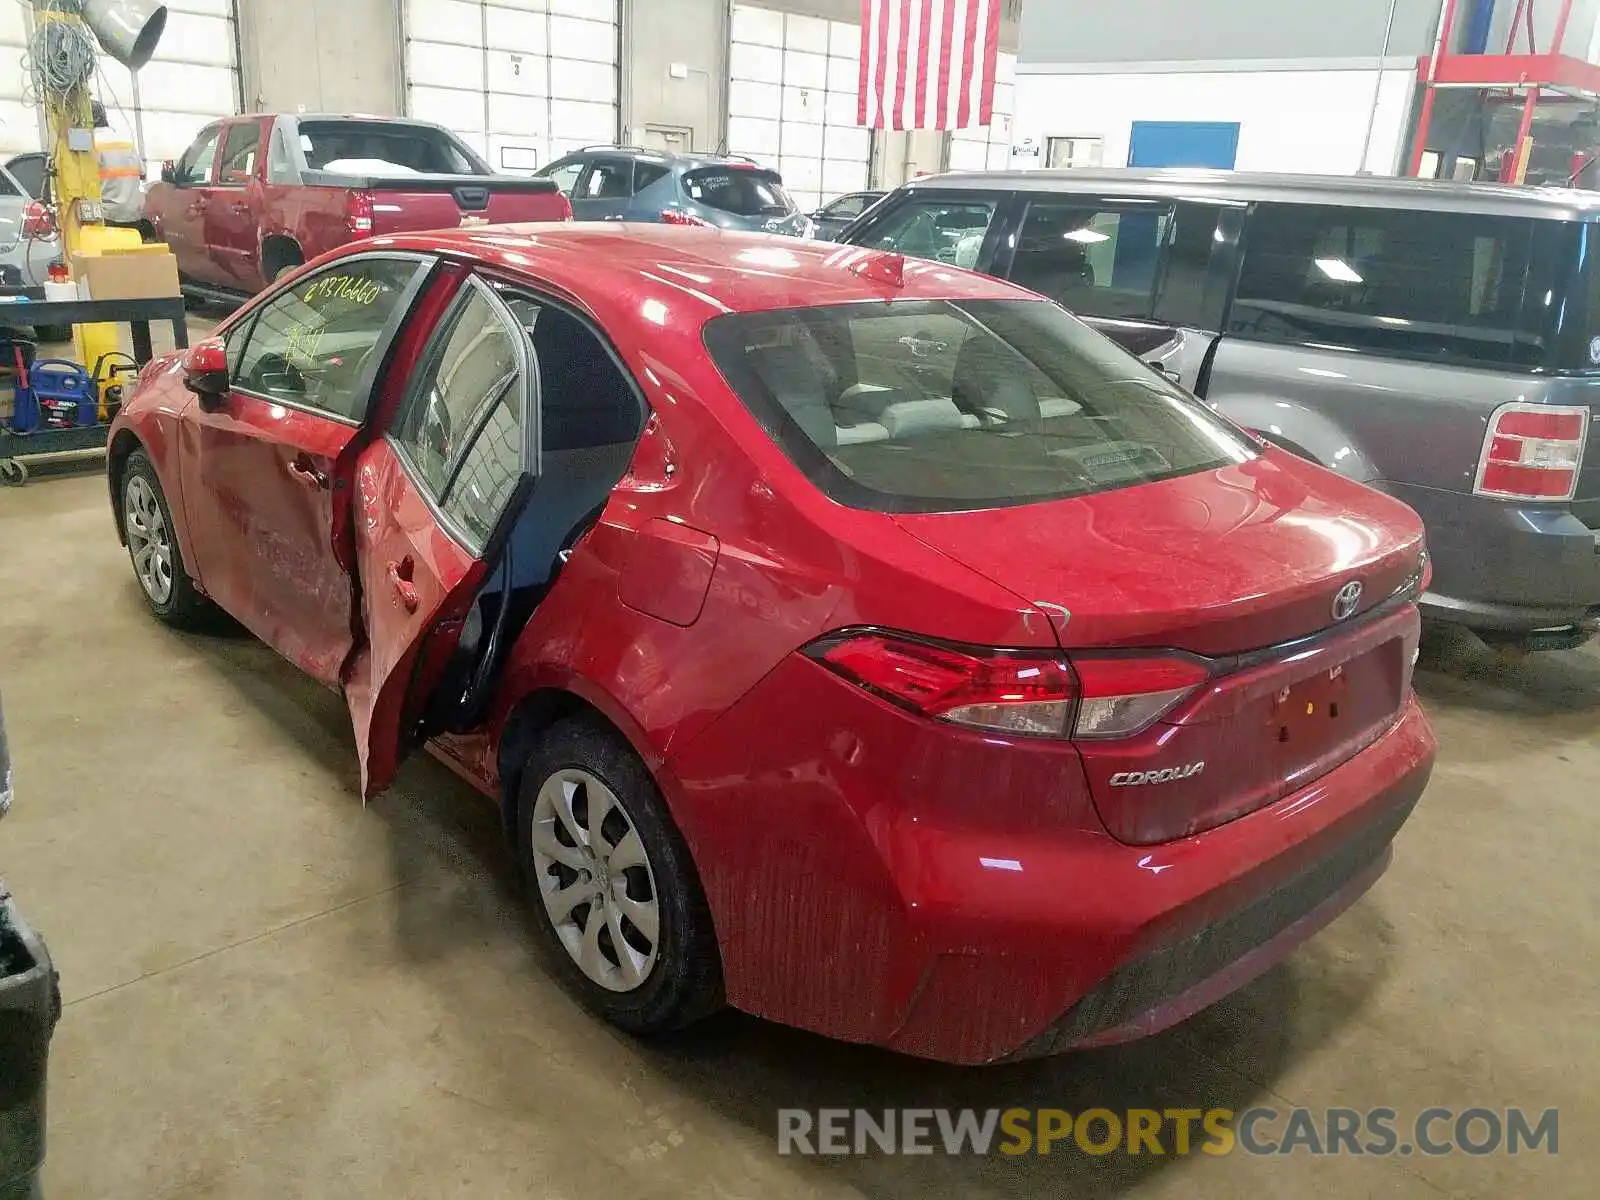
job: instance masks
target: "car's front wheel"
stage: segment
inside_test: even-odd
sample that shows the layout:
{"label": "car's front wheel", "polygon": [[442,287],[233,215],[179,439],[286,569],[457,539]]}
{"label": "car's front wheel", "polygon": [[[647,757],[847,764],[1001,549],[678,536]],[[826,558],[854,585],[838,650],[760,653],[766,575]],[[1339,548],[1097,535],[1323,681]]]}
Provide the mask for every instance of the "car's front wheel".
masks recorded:
{"label": "car's front wheel", "polygon": [[135,575],[147,603],[158,619],[180,627],[193,627],[211,611],[209,601],[198,592],[185,569],[172,518],[154,468],[147,455],[141,450],[133,452],[124,464],[120,479],[121,512],[124,532]]}
{"label": "car's front wheel", "polygon": [[645,766],[622,738],[597,722],[580,718],[558,721],[535,745],[521,774],[517,809],[518,853],[534,918],[568,984],[589,1008],[628,1032],[651,1033],[682,1027],[718,1009],[722,994],[720,958],[708,908],[690,854]]}

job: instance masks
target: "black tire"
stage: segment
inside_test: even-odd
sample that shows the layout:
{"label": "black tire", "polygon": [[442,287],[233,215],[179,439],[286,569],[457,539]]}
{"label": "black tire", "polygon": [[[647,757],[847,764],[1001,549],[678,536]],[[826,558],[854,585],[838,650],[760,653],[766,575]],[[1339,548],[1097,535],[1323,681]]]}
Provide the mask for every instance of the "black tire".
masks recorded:
{"label": "black tire", "polygon": [[275,249],[267,258],[265,275],[269,284],[276,283],[281,277],[302,265],[305,260],[298,248]]}
{"label": "black tire", "polygon": [[[622,737],[596,720],[577,716],[554,723],[532,747],[519,778],[515,848],[534,922],[563,982],[589,1009],[621,1029],[634,1034],[654,1034],[682,1028],[717,1011],[723,1004],[721,961],[711,917],[692,859],[648,770]],[[654,961],[642,979],[629,990],[612,990],[592,980],[568,949],[546,905],[533,845],[535,813],[541,788],[560,772],[574,770],[593,776],[609,790],[642,844],[659,920]],[[641,868],[634,867],[623,887],[631,891]],[[619,961],[607,930],[599,934],[611,947],[611,961]],[[639,934],[639,927],[628,924],[626,936]]]}
{"label": "black tire", "polygon": [[[118,482],[119,518],[122,522],[139,591],[154,614],[164,622],[177,628],[192,629],[203,627],[217,612],[213,604],[196,589],[183,561],[172,517],[154,467],[143,450],[135,450],[125,461]],[[138,554],[141,547],[136,546],[137,532],[130,527],[130,493],[139,490],[138,480],[148,490],[158,508],[167,533],[166,550],[170,557],[170,590],[164,598],[159,598],[141,576]]]}
{"label": "black tire", "polygon": [[35,326],[33,330],[36,340],[40,342],[51,343],[59,343],[70,342],[73,337],[73,327],[69,325],[63,326]]}

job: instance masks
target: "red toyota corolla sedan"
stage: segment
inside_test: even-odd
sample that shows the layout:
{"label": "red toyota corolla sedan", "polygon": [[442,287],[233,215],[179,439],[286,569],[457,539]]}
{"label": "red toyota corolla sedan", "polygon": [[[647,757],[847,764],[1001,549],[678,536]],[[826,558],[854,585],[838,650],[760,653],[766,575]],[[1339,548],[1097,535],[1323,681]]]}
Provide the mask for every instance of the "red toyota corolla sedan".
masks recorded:
{"label": "red toyota corolla sedan", "polygon": [[1376,879],[1430,772],[1435,744],[1411,688],[1426,563],[1420,521],[1400,503],[1255,441],[1052,304],[1001,282],[876,251],[682,227],[497,227],[366,241],[309,264],[241,310],[209,341],[149,365],[115,425],[108,468],[115,515],[147,603],[164,620],[190,623],[215,604],[349,702],[367,793],[386,786],[405,751],[425,743],[502,805],[538,921],[567,980],[595,1011],[634,1032],[677,1027],[725,1003],[787,1024],[969,1064],[1131,1039],[1175,1022],[1255,976],[1344,909]]}

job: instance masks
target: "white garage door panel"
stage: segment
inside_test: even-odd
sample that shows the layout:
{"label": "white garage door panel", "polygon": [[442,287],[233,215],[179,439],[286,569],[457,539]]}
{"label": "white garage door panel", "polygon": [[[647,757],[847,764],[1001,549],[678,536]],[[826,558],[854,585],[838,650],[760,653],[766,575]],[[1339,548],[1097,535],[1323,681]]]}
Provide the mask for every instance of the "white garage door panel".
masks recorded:
{"label": "white garage door panel", "polygon": [[813,208],[838,195],[867,186],[871,133],[857,124],[860,31],[857,25],[734,5],[729,64],[728,149],[777,168],[801,209]]}
{"label": "white garage door panel", "polygon": [[1011,164],[1012,127],[1015,99],[1016,55],[1000,52],[997,56],[996,83],[993,104],[993,119],[990,127],[954,131],[951,136],[948,167],[953,170],[1008,170]]}
{"label": "white garage door panel", "polygon": [[408,112],[449,127],[486,155],[493,168],[528,173],[575,146],[615,140],[618,131],[617,0],[405,0]]}
{"label": "white garage door panel", "polygon": [[[135,77],[104,54],[98,60],[94,92],[106,106],[112,125],[118,132],[139,142],[152,172],[163,159],[178,157],[207,122],[238,111],[239,90],[231,0],[170,0],[167,25],[152,61]],[[0,145],[6,153],[38,149],[41,144],[38,110],[21,104],[24,87],[21,59],[29,34],[23,6],[14,0],[0,0]]]}

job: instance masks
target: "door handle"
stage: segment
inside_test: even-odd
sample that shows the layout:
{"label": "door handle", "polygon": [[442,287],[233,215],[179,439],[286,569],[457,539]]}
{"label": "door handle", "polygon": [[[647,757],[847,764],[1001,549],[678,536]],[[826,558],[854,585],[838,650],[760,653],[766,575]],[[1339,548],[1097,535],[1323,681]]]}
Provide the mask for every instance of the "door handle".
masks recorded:
{"label": "door handle", "polygon": [[387,567],[387,575],[407,613],[415,613],[419,606],[420,600],[418,592],[412,578],[414,564],[409,555],[401,560],[388,562]]}
{"label": "door handle", "polygon": [[326,490],[329,482],[327,474],[316,467],[307,456],[301,455],[294,460],[287,466],[291,476],[306,486]]}

